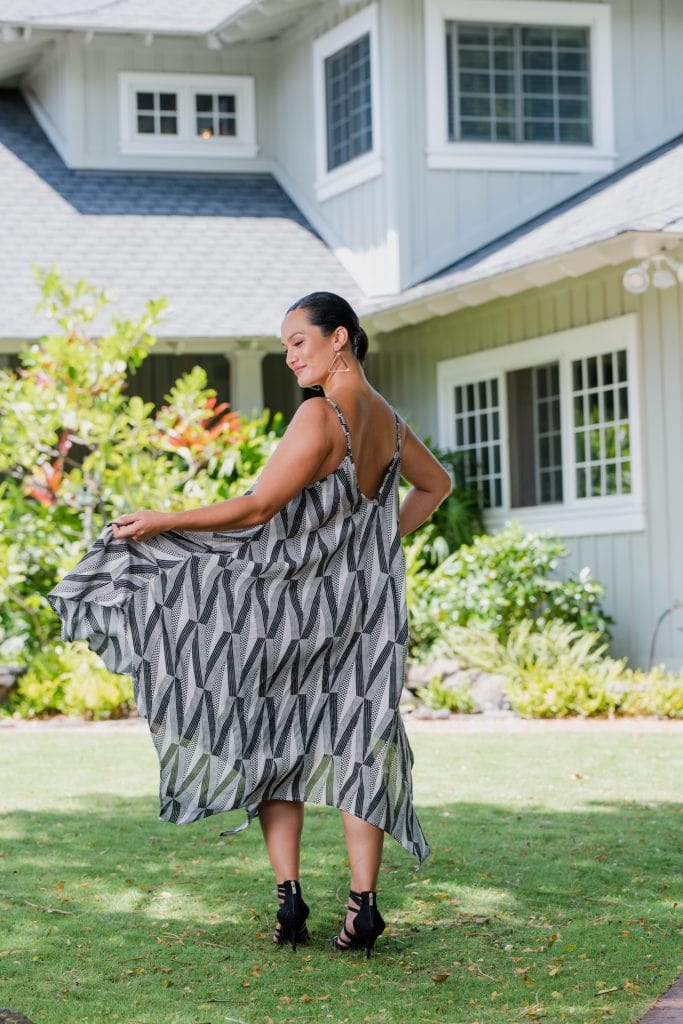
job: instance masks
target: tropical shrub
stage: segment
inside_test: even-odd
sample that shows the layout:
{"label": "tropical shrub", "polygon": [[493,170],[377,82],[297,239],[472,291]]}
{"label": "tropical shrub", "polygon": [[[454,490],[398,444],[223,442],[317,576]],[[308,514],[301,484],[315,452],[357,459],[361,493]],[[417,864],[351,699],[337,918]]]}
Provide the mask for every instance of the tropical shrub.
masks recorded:
{"label": "tropical shrub", "polygon": [[463,683],[456,686],[447,685],[438,677],[434,677],[429,681],[428,685],[417,690],[417,696],[428,709],[437,710],[445,709],[453,713],[471,713],[474,709],[474,702],[468,685]]}
{"label": "tropical shrub", "polygon": [[57,639],[61,625],[45,599],[50,589],[82,556],[106,522],[137,508],[176,510],[223,500],[249,487],[282,434],[282,417],[268,414],[250,421],[216,401],[216,392],[207,387],[206,372],[198,366],[175,382],[162,409],[127,393],[129,378],[154,346],[153,331],[163,311],[164,300],[149,302],[139,319],[106,321],[107,294],[83,282],[68,283],[53,270],[37,272],[43,299],[39,307],[50,322],[50,333],[21,353],[18,371],[0,370],[0,643],[14,637],[15,652],[27,663]]}
{"label": "tropical shrub", "polygon": [[[562,580],[555,575],[567,551],[561,540],[551,535],[523,531],[519,524],[511,524],[496,534],[479,536],[471,544],[460,547],[425,577],[415,571],[409,586],[413,656],[424,659],[438,645],[445,653],[449,652],[451,631],[454,627],[472,625],[485,629],[504,642],[515,624],[528,619],[540,629],[549,621],[559,621],[606,638],[609,619],[601,607],[603,587],[592,578],[587,568],[577,575]],[[410,554],[418,563],[423,556],[419,547]]]}
{"label": "tropical shrub", "polygon": [[134,708],[131,677],[114,674],[106,669],[98,656],[88,649],[86,644],[80,641],[67,644],[56,642],[34,656],[27,672],[20,678],[16,692],[11,696],[8,711],[23,717],[33,717],[58,713],[96,719],[126,717]]}
{"label": "tropical shrub", "polygon": [[505,692],[514,711],[524,717],[548,717],[652,714],[669,717],[683,717],[683,678],[667,675],[661,667],[648,673],[628,668],[625,659],[617,660],[606,655],[606,645],[598,633],[585,631],[560,621],[549,621],[541,626],[531,619],[514,625],[504,641],[496,633],[479,626],[455,627],[449,635],[450,651],[467,666],[494,673],[506,679]]}

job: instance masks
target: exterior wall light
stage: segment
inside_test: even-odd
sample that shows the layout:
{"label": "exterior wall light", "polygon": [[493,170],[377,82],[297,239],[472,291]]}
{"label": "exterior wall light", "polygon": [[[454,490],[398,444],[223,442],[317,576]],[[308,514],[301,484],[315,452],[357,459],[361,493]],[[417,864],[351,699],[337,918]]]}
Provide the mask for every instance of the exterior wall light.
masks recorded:
{"label": "exterior wall light", "polygon": [[656,289],[667,289],[674,286],[678,282],[683,283],[683,264],[676,261],[665,255],[656,255],[645,260],[638,265],[627,269],[623,276],[623,286],[630,293],[635,295],[644,293],[652,283]]}

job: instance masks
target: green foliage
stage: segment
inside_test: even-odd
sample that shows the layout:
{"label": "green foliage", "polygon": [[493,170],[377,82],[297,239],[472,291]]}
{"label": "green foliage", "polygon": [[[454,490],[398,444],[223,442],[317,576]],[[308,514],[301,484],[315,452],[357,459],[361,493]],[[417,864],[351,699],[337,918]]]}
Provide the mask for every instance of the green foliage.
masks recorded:
{"label": "green foliage", "polygon": [[446,685],[439,677],[433,677],[427,687],[420,688],[416,694],[425,706],[433,710],[446,709],[452,713],[469,713],[473,711],[475,705],[468,686],[464,684],[453,686]]}
{"label": "green foliage", "polygon": [[457,627],[449,634],[450,650],[467,665],[503,676],[506,680],[505,692],[514,711],[524,717],[548,717],[653,714],[672,718],[683,717],[683,678],[667,675],[661,667],[649,673],[628,669],[625,659],[617,660],[606,655],[606,645],[598,633],[585,631],[560,621],[550,621],[539,627],[537,622],[526,620],[514,625],[505,640],[481,626]]}
{"label": "green foliage", "polygon": [[449,555],[465,544],[471,544],[475,537],[485,532],[481,494],[476,488],[465,484],[462,463],[462,453],[442,450],[428,443],[433,453],[450,472],[453,480],[453,490],[432,515],[429,521],[413,535],[412,541],[419,539],[422,570],[427,571],[443,562]]}
{"label": "green foliage", "polygon": [[33,657],[29,670],[19,680],[17,691],[10,699],[9,711],[25,718],[58,713],[97,719],[126,716],[134,707],[131,678],[109,672],[99,658],[82,641],[68,644],[54,643]]}
{"label": "green foliage", "polygon": [[[424,580],[413,581],[410,597],[411,622],[415,623],[413,655],[425,656],[437,643],[448,651],[450,631],[456,626],[477,625],[504,641],[515,624],[530,619],[540,628],[547,622],[556,620],[605,636],[609,619],[601,609],[602,585],[591,579],[589,569],[563,580],[554,575],[567,552],[561,540],[550,535],[523,531],[519,524],[512,524],[496,534],[477,537],[472,544],[463,546],[444,561]],[[418,548],[410,554],[412,559],[419,562],[423,552]]]}
{"label": "green foliage", "polygon": [[42,298],[38,308],[50,321],[50,333],[21,353],[19,371],[0,370],[0,645],[13,638],[13,654],[25,662],[46,649],[59,633],[59,622],[45,599],[50,589],[80,559],[107,521],[139,508],[178,510],[223,500],[249,488],[282,434],[282,417],[266,414],[250,422],[216,401],[216,392],[207,387],[206,373],[199,365],[175,383],[160,410],[127,392],[129,377],[154,347],[153,333],[166,301],[149,302],[138,319],[104,318],[108,295],[82,281],[74,284],[64,281],[55,270],[37,272]]}

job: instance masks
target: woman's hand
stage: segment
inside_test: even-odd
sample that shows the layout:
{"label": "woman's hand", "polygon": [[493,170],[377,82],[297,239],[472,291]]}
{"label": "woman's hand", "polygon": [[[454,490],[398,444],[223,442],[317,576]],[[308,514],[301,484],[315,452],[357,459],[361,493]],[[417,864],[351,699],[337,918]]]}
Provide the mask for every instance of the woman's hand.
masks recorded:
{"label": "woman's hand", "polygon": [[172,527],[173,514],[149,510],[143,510],[120,516],[112,524],[114,539],[123,539],[128,538],[138,541],[147,541],[159,533],[169,531]]}

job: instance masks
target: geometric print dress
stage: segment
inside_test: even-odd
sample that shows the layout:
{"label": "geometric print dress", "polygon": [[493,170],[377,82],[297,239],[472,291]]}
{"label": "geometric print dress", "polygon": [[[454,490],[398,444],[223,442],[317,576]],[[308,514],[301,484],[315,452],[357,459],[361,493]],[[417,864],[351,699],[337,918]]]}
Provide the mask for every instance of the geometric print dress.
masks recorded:
{"label": "geometric print dress", "polygon": [[348,427],[338,405],[326,398],[335,409],[346,437],[347,453],[338,468],[323,479],[306,487],[265,524],[227,532],[169,531],[144,542],[115,538],[109,523],[80,562],[49,594],[49,601],[62,620],[63,640],[85,640],[112,672],[132,674],[138,712],[147,720],[160,765],[160,819],[182,824],[238,808],[246,809],[246,822],[229,833],[248,827],[263,799],[284,799],[338,807],[386,831],[422,863],[430,851],[413,806],[411,769],[413,756],[398,708],[404,678],[408,637],[404,559],[399,530],[400,429],[396,417],[396,450],[375,499],[364,497],[358,484]]}

